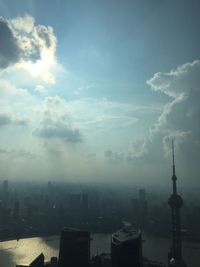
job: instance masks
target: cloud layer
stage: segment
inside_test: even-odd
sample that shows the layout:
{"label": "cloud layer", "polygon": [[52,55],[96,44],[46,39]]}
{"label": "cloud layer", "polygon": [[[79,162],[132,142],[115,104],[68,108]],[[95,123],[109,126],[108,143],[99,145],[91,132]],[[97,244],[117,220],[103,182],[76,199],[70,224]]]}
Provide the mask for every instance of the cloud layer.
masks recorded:
{"label": "cloud layer", "polygon": [[[54,169],[55,177],[57,172],[61,176],[66,176],[66,164],[71,175],[86,177],[90,172],[94,177],[97,169],[102,177],[116,176],[132,177],[134,169],[134,175],[140,177],[150,176],[154,179],[157,168],[162,174],[162,168],[167,160],[164,156],[169,156],[171,138],[175,137],[176,155],[179,160],[183,176],[190,176],[196,179],[199,172],[200,144],[200,86],[200,59],[184,64],[167,72],[157,72],[146,82],[153,96],[158,92],[165,96],[165,103],[149,103],[131,99],[121,99],[93,96],[82,97],[83,92],[101,90],[100,85],[91,83],[87,86],[78,86],[76,92],[68,83],[64,84],[59,83],[53,88],[44,83],[55,83],[52,68],[58,63],[55,56],[57,40],[51,27],[37,24],[32,16],[27,15],[10,20],[0,18],[0,76],[0,101],[1,109],[0,116],[1,140],[0,155],[4,161],[2,167],[8,158],[14,161],[20,158],[20,164],[26,165],[26,161],[33,165],[33,171],[37,160],[41,156],[41,173],[49,170],[49,165]],[[27,72],[37,79],[28,80],[30,76],[24,81]],[[69,98],[68,89],[73,97]],[[24,76],[20,81],[20,75]],[[63,81],[69,77],[63,77]]]}

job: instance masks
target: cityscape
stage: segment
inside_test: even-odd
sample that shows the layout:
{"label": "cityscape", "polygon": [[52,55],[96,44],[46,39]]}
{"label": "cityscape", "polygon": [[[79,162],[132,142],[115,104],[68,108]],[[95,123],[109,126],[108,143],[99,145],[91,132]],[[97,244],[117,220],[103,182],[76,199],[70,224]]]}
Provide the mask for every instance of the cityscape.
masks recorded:
{"label": "cityscape", "polygon": [[[196,203],[191,201],[190,207],[187,203],[182,213],[180,211],[183,205],[183,201],[177,192],[177,179],[175,167],[174,150],[174,142],[172,139],[172,193],[168,200],[164,194],[162,198],[154,192],[148,194],[145,189],[139,189],[137,197],[132,198],[132,191],[137,191],[124,189],[124,193],[120,188],[108,188],[102,185],[59,184],[50,181],[46,184],[30,184],[25,186],[23,183],[10,187],[8,180],[4,180],[2,185],[0,214],[1,222],[1,232],[0,237],[1,241],[17,239],[17,243],[20,239],[41,236],[45,237],[59,235],[62,228],[60,240],[59,257],[53,256],[48,264],[45,260],[43,252],[27,266],[36,266],[40,267],[47,266],[53,267],[76,266],[108,266],[119,267],[123,266],[154,267],[160,267],[171,266],[184,267],[188,266],[184,260],[182,250],[182,240],[196,242],[200,242],[200,232],[198,228],[200,220],[200,206],[196,206]],[[143,231],[159,237],[171,238],[171,246],[165,259],[161,262],[143,257],[142,249],[143,243],[149,241],[141,239]],[[105,233],[110,234],[110,252],[97,253],[90,257],[90,232],[95,233]],[[168,260],[168,265],[165,265],[166,259]],[[16,265],[17,267],[26,265]]]}
{"label": "cityscape", "polygon": [[200,114],[200,0],[14,0],[0,0],[0,267],[200,267],[200,261]]}

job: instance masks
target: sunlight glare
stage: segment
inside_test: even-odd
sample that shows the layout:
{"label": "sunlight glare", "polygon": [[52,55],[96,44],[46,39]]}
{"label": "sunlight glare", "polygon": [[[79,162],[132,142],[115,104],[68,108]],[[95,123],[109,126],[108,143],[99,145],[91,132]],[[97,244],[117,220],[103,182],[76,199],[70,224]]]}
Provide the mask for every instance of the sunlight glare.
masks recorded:
{"label": "sunlight glare", "polygon": [[47,50],[43,50],[41,53],[41,59],[37,60],[35,63],[31,62],[30,61],[25,64],[25,68],[33,77],[38,78],[42,78],[45,82],[54,83],[54,79],[50,72],[51,68],[55,66],[56,62],[54,56],[51,51]]}

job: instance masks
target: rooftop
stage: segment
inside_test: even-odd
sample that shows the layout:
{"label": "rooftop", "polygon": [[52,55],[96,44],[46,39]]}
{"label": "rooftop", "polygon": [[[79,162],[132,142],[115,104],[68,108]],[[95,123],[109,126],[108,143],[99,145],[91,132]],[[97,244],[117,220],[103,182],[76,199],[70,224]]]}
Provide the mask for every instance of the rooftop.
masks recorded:
{"label": "rooftop", "polygon": [[121,229],[113,234],[112,235],[112,242],[119,243],[128,241],[136,239],[140,237],[141,233],[141,231],[137,229],[133,228],[123,228],[125,229]]}

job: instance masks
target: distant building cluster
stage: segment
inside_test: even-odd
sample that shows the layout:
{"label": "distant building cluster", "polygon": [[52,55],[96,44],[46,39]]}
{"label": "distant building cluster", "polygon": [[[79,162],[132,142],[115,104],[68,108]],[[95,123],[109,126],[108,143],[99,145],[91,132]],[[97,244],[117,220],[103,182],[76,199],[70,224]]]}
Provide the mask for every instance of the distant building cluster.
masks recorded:
{"label": "distant building cluster", "polygon": [[[158,193],[147,191],[144,189],[135,190],[128,193],[123,188],[119,188],[113,193],[113,189],[108,187],[92,186],[63,183],[50,182],[42,184],[27,184],[23,182],[15,183],[6,180],[2,182],[0,189],[0,240],[16,239],[20,239],[24,237],[52,235],[59,234],[60,230],[66,226],[81,229],[85,229],[93,233],[111,233],[123,227],[123,221],[130,221],[135,227],[147,232],[160,236],[171,237],[171,213],[167,201],[167,192]],[[184,234],[183,238],[194,240],[200,240],[200,207],[195,200],[191,200],[182,208],[182,229],[184,229]]]}

